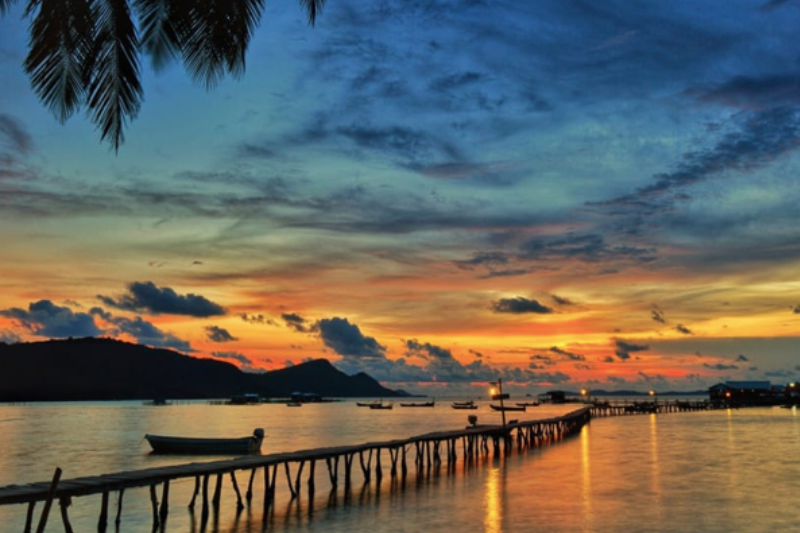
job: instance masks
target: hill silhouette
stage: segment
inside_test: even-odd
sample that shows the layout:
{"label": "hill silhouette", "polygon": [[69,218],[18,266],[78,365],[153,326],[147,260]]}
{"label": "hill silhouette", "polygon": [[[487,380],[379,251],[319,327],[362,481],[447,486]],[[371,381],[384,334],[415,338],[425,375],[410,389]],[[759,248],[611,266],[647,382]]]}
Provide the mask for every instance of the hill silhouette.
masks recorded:
{"label": "hill silhouette", "polygon": [[263,374],[244,373],[232,364],[216,360],[196,358],[165,349],[157,349],[107,338],[83,338],[29,343],[0,344],[0,401],[56,401],[91,400],[224,398],[247,393],[256,393],[264,397],[285,397],[296,391],[316,393],[323,396],[342,397],[394,397],[402,394],[386,388],[364,373],[349,376],[338,370],[327,360],[319,359]]}

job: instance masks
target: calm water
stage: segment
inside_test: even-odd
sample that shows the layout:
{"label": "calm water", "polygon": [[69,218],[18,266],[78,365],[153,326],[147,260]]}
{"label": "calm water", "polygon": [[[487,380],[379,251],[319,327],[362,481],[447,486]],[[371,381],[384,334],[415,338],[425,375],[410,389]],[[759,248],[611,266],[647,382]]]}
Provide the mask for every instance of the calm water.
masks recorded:
{"label": "calm water", "polygon": [[[437,472],[417,477],[412,464],[406,484],[390,481],[385,455],[382,485],[355,483],[349,495],[341,488],[331,496],[325,468],[318,464],[315,497],[303,492],[299,502],[288,503],[285,474],[279,473],[277,503],[265,520],[260,502],[263,492],[258,475],[253,508],[237,516],[228,479],[219,516],[208,523],[206,531],[233,533],[271,531],[314,532],[475,531],[498,532],[536,531],[559,532],[756,532],[797,530],[800,514],[795,502],[800,486],[800,423],[795,410],[767,408],[595,419],[579,435],[554,445],[499,459],[489,458],[470,468],[459,465],[455,473]],[[500,421],[485,405],[475,412],[454,411],[444,401],[434,409],[401,409],[374,411],[345,402],[290,408],[280,405],[241,406],[177,405],[153,408],[134,403],[0,406],[0,485],[49,480],[56,465],[64,469],[64,478],[195,461],[191,458],[150,456],[144,433],[233,436],[250,434],[255,427],[265,427],[268,437],[262,450],[266,453],[406,437],[431,431],[464,427],[467,414],[477,414],[482,424]],[[186,509],[194,482],[186,481],[171,485],[169,531],[200,531],[198,516],[192,517]],[[147,490],[126,491],[121,532],[151,532]],[[99,496],[77,498],[69,513],[76,531],[96,531]],[[25,506],[0,506],[0,532],[22,530]],[[562,405],[530,409],[517,418],[547,418],[567,411]],[[47,531],[63,531],[57,511],[50,518]],[[247,474],[239,473],[239,485],[247,484]]]}

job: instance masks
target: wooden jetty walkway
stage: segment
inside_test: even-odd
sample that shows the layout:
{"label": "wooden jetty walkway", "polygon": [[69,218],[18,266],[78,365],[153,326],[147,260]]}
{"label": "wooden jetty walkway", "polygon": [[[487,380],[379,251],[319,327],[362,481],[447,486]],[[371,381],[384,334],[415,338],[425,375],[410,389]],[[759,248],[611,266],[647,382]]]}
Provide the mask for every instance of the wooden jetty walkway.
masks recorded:
{"label": "wooden jetty walkway", "polygon": [[592,417],[599,417],[644,414],[659,414],[710,410],[715,409],[725,409],[729,407],[722,403],[716,403],[706,400],[694,401],[672,400],[633,401],[623,400],[613,400],[609,401],[596,401],[589,403]]}
{"label": "wooden jetty walkway", "polygon": [[[314,493],[316,464],[324,462],[331,490],[335,491],[342,480],[347,491],[353,482],[353,470],[360,471],[364,484],[370,483],[373,473],[377,482],[384,476],[382,458],[388,459],[389,474],[393,477],[407,475],[409,463],[412,459],[418,472],[441,466],[444,462],[453,469],[459,458],[459,448],[464,462],[473,461],[484,455],[506,453],[516,445],[519,450],[551,443],[578,432],[591,419],[593,407],[583,407],[560,417],[542,420],[512,421],[505,425],[481,425],[458,430],[429,433],[405,439],[246,457],[228,460],[178,465],[78,478],[60,481],[60,469],[52,481],[0,487],[0,505],[28,504],[24,533],[32,533],[36,502],[45,502],[38,523],[37,533],[43,531],[52,502],[58,501],[65,533],[73,532],[67,511],[73,498],[94,495],[101,495],[98,531],[105,532],[109,518],[110,494],[117,492],[116,526],[119,532],[124,491],[133,488],[149,487],[153,527],[165,523],[169,510],[170,481],[194,477],[194,491],[188,505],[193,510],[198,497],[202,507],[201,523],[206,524],[210,510],[218,511],[225,476],[229,476],[236,498],[237,510],[242,510],[253,499],[253,486],[258,470],[262,469],[264,491],[263,502],[265,512],[274,503],[279,470],[283,470],[290,500],[298,498],[302,489],[304,470],[307,464],[306,488],[310,496]],[[237,471],[249,471],[249,480],[243,496],[235,475]],[[340,463],[344,468],[340,478]]]}

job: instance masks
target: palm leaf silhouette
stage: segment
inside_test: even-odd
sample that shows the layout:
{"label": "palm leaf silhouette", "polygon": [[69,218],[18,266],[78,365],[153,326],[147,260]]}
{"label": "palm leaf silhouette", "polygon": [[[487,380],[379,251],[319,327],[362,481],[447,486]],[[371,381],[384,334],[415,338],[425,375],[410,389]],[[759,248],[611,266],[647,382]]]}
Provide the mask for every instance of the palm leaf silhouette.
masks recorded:
{"label": "palm leaf silhouette", "polygon": [[[264,0],[28,0],[24,15],[31,19],[29,52],[23,65],[34,91],[60,122],[64,122],[83,106],[100,133],[100,138],[117,151],[124,140],[124,129],[137,115],[143,100],[139,67],[141,54],[149,56],[155,69],[162,68],[171,61],[180,59],[192,80],[210,90],[226,75],[241,77],[245,71],[247,50],[264,8]],[[299,0],[302,9],[306,12],[309,25],[314,26],[326,0]],[[0,15],[6,14],[17,0],[0,0]]]}

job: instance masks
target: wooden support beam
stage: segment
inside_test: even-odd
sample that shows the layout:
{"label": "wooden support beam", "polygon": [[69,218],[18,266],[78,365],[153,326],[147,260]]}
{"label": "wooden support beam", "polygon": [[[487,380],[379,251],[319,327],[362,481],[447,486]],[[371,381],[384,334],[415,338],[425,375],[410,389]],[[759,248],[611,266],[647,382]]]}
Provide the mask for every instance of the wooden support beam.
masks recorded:
{"label": "wooden support beam", "polygon": [[52,503],[62,472],[60,468],[56,467],[53,478],[49,487],[42,512],[37,527],[37,533],[44,533]]}
{"label": "wooden support beam", "polygon": [[291,500],[296,499],[298,495],[295,489],[291,476],[289,461],[284,462],[285,471],[288,485],[290,490],[291,496]]}
{"label": "wooden support beam", "polygon": [[308,488],[309,498],[312,499],[315,491],[315,474],[316,460],[312,459],[310,462],[310,466],[307,484]]}
{"label": "wooden support beam", "polygon": [[170,480],[168,479],[164,481],[162,489],[162,499],[160,509],[160,521],[163,525],[165,523],[168,515],[169,509],[169,498]]}
{"label": "wooden support beam", "polygon": [[236,479],[235,472],[231,470],[230,474],[231,480],[235,493],[237,497],[237,511],[241,511],[245,507],[243,503],[241,493]]}
{"label": "wooden support beam", "polygon": [[152,512],[153,526],[154,530],[159,524],[158,503],[155,484],[150,484],[150,497]]}
{"label": "wooden support beam", "polygon": [[383,476],[381,464],[381,449],[377,447],[376,452],[376,464],[375,469],[376,479],[379,484]]}
{"label": "wooden support beam", "polygon": [[220,499],[221,501],[222,482],[222,478],[223,474],[219,473],[216,477],[216,483],[214,493],[212,500],[212,504],[215,511],[219,510]]}
{"label": "wooden support beam", "polygon": [[71,504],[71,499],[69,496],[60,498],[59,502],[61,510],[62,521],[64,526],[65,533],[75,533],[70,522],[68,514],[68,508]]}
{"label": "wooden support beam", "polygon": [[125,490],[124,488],[119,490],[118,496],[117,507],[117,511],[115,519],[115,524],[118,530],[121,523],[121,516],[123,504],[123,498]]}
{"label": "wooden support beam", "polygon": [[200,476],[198,475],[199,476],[195,476],[195,484],[193,494],[189,504],[188,507],[191,510],[193,510],[195,505],[196,498],[200,490]]}
{"label": "wooden support beam", "polygon": [[252,468],[248,484],[248,488],[246,494],[246,500],[248,505],[250,504],[252,499],[253,493],[253,486],[254,480],[256,473],[256,468]]}
{"label": "wooden support beam", "polygon": [[101,499],[101,508],[100,515],[98,521],[98,533],[105,533],[107,527],[108,517],[108,510],[109,496],[108,491],[103,491]]}
{"label": "wooden support beam", "polygon": [[209,511],[209,501],[208,497],[209,483],[210,474],[205,474],[203,477],[203,495],[202,518],[202,522],[204,525],[208,517]]}
{"label": "wooden support beam", "polygon": [[23,533],[31,533],[32,529],[33,516],[36,503],[35,501],[31,501],[28,505],[26,516],[26,520],[24,528]]}

